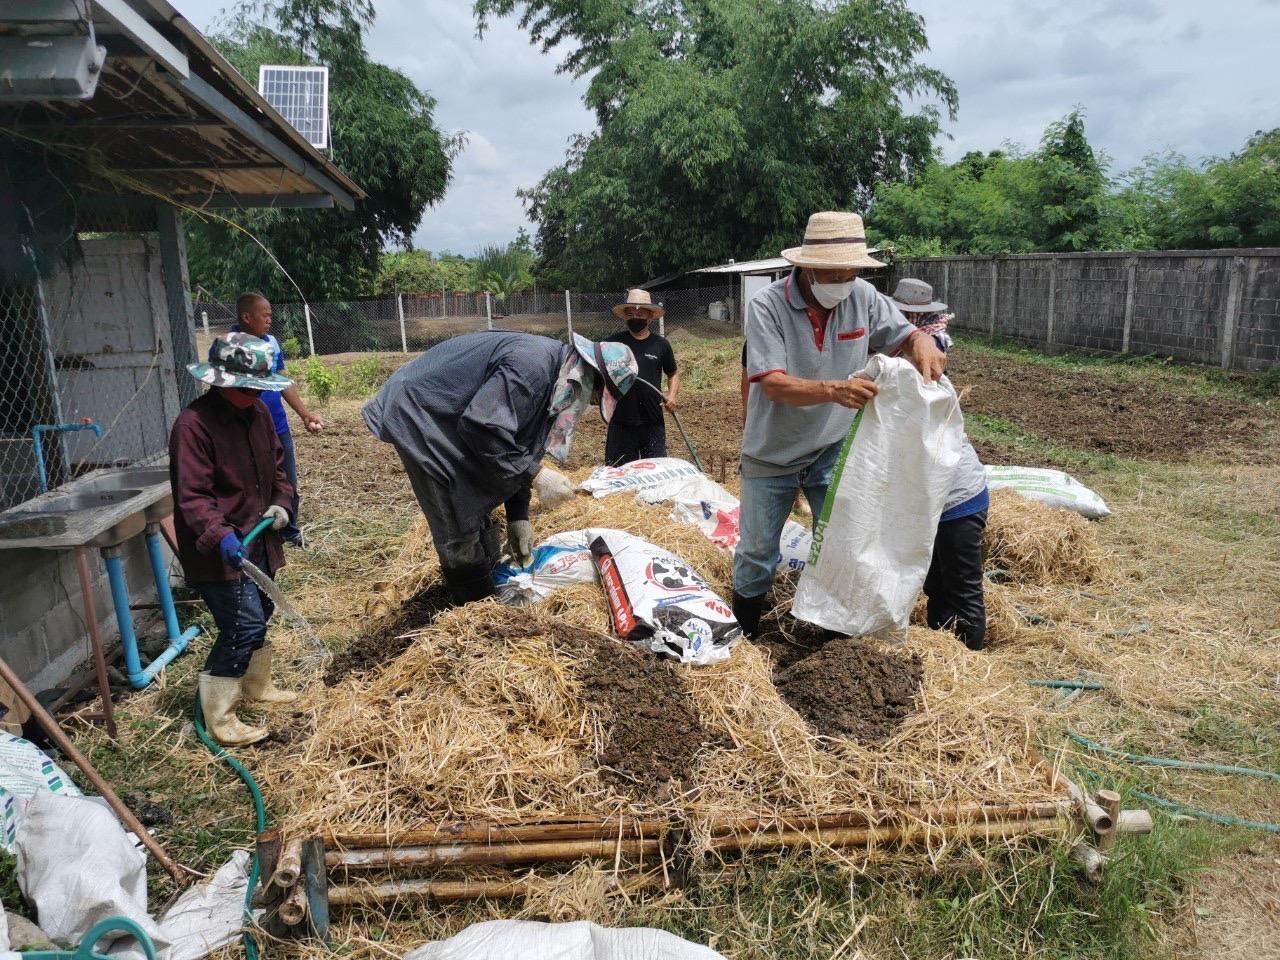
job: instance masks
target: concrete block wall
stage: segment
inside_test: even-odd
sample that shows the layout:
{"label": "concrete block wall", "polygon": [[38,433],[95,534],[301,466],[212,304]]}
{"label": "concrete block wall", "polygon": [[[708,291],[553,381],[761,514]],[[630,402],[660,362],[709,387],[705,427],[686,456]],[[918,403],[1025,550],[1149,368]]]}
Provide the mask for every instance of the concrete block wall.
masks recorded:
{"label": "concrete block wall", "polygon": [[[33,690],[38,692],[58,685],[92,656],[84,617],[74,551],[0,550],[0,634],[4,659]],[[119,635],[105,567],[97,549],[87,550],[101,637],[108,649],[117,644]],[[138,536],[126,546],[125,567],[132,603],[156,602],[156,593],[143,538]],[[145,618],[136,615],[134,622],[141,631]]]}
{"label": "concrete block wall", "polygon": [[1280,364],[1280,248],[1236,250],[1057,254],[1037,254],[997,257],[942,257],[901,261],[893,266],[889,288],[902,276],[926,279],[955,313],[955,328],[999,335],[1053,349],[1068,348],[1099,352],[1152,354],[1243,371],[1259,371]]}

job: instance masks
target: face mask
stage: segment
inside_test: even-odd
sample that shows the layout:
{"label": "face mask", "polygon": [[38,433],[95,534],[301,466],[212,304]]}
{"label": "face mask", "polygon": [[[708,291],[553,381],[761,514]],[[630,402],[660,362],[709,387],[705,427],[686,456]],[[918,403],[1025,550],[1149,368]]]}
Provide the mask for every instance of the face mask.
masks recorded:
{"label": "face mask", "polygon": [[646,329],[648,322],[647,318],[640,317],[628,318],[627,323],[628,329],[633,333],[639,333]]}
{"label": "face mask", "polygon": [[814,298],[825,308],[830,309],[836,306],[850,295],[857,281],[851,281],[840,283],[824,284],[811,281],[810,285]]}

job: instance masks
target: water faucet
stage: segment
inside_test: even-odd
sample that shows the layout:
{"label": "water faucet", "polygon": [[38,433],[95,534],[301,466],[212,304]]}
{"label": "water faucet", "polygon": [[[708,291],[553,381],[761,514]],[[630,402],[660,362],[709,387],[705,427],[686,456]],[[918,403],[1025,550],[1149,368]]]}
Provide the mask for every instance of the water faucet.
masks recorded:
{"label": "water faucet", "polygon": [[48,491],[48,477],[44,460],[42,436],[46,433],[56,434],[92,430],[99,439],[104,435],[100,424],[88,421],[76,423],[52,424],[37,424],[32,427],[32,432],[40,491],[43,493]]}

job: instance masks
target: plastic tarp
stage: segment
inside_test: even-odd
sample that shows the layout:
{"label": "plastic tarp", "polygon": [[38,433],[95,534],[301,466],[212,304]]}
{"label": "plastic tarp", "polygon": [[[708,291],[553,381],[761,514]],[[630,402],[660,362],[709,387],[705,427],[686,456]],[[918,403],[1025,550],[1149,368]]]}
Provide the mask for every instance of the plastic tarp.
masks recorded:
{"label": "plastic tarp", "polygon": [[517,920],[494,920],[470,926],[450,939],[427,944],[406,954],[403,960],[553,960],[726,960],[723,956],[709,948],[691,943],[667,932],[649,928],[606,928],[583,920],[558,924]]}
{"label": "plastic tarp", "polygon": [[82,794],[69,777],[45,754],[28,740],[0,731],[0,845],[6,852],[13,853],[19,817],[28,800],[39,790],[76,797]]}
{"label": "plastic tarp", "polygon": [[876,383],[879,393],[858,412],[841,450],[821,514],[816,521],[809,562],[801,574],[792,609],[793,615],[824,628],[855,636],[870,635],[898,638],[904,634],[911,610],[928,571],[936,530],[964,443],[964,424],[955,390],[945,377],[929,385],[907,360],[876,355],[869,361],[864,374]]}

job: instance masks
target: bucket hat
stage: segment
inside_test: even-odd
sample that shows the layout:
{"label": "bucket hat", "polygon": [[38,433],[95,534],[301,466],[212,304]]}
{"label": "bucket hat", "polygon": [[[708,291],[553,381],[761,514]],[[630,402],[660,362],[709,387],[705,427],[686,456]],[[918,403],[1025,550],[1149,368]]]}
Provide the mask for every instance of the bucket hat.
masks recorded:
{"label": "bucket hat", "polygon": [[274,373],[274,348],[266,341],[247,333],[235,332],[215,338],[210,350],[211,361],[188,364],[187,369],[198,380],[216,387],[253,389],[280,393],[294,384],[290,378]]}
{"label": "bucket hat", "polygon": [[947,304],[933,299],[934,294],[931,285],[921,280],[913,278],[902,278],[897,284],[890,300],[903,312],[927,313],[941,312],[947,310]]}
{"label": "bucket hat", "polygon": [[626,319],[632,309],[638,309],[651,320],[662,316],[664,312],[662,307],[653,303],[649,291],[638,288],[628,290],[625,302],[612,308],[612,312],[621,319]]}
{"label": "bucket hat", "polygon": [[801,246],[782,250],[781,256],[796,266],[825,269],[869,268],[886,266],[881,262],[871,257],[867,244],[862,218],[855,213],[829,211],[812,214],[809,219]]}
{"label": "bucket hat", "polygon": [[624,344],[606,341],[591,341],[576,332],[573,336],[573,346],[580,357],[600,375],[603,382],[600,404],[601,414],[606,423],[610,421],[619,399],[631,390],[638,375],[638,365],[629,347]]}

